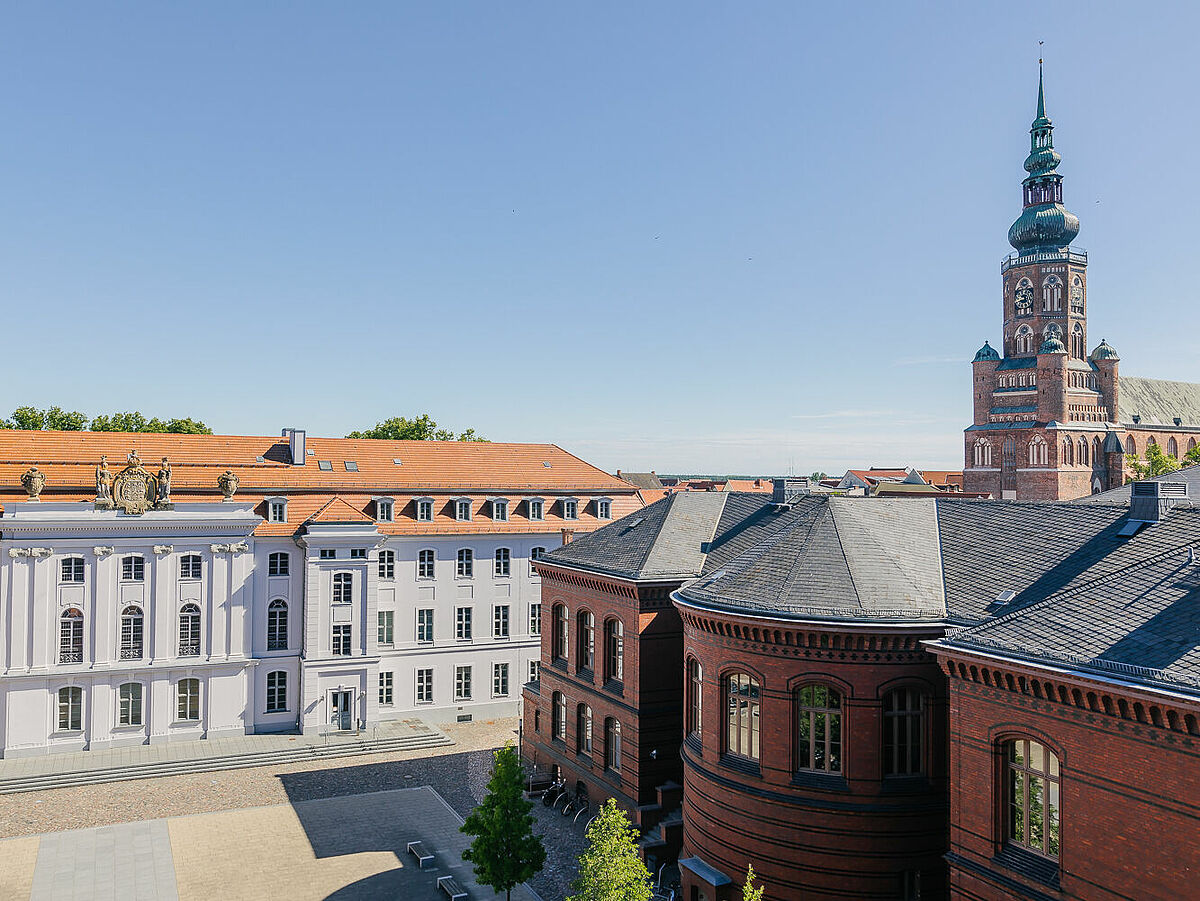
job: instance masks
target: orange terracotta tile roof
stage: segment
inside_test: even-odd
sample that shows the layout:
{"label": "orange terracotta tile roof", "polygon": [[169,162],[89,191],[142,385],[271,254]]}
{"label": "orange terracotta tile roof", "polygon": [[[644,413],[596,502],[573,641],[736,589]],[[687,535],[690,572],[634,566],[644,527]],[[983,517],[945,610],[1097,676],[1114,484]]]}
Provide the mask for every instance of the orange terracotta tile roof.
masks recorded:
{"label": "orange terracotta tile roof", "polygon": [[340,497],[334,496],[304,521],[308,523],[323,523],[327,524],[362,523],[372,524],[374,520],[362,511],[356,508]]}
{"label": "orange terracotta tile roof", "polygon": [[730,479],[725,482],[725,491],[734,492],[773,493],[773,480],[766,478],[760,478],[758,479]]}
{"label": "orange terracotta tile roof", "polygon": [[[241,479],[234,501],[254,504],[257,512],[265,517],[265,497],[288,497],[287,523],[261,523],[256,535],[293,535],[336,496],[338,515],[350,516],[341,505],[351,508],[362,521],[374,521],[376,495],[395,498],[395,522],[377,524],[384,534],[555,532],[564,527],[586,532],[610,521],[596,518],[590,498],[611,497],[613,519],[644,506],[634,487],[552,444],[397,441],[308,437],[305,466],[292,466],[286,437],[221,436],[0,430],[0,504],[26,500],[19,478],[33,464],[47,475],[42,500],[49,502],[89,501],[95,497],[94,471],[103,453],[114,476],[124,468],[129,449],[136,449],[146,469],[154,472],[165,455],[172,465],[172,500],[179,503],[220,501],[216,478],[229,468]],[[495,522],[482,514],[487,499],[495,495],[509,498],[509,522]],[[413,498],[434,498],[434,522],[417,523]],[[472,499],[473,521],[457,522],[450,499],[462,496]],[[530,520],[524,498],[545,497],[544,520]],[[558,498],[578,496],[578,520],[564,520]],[[329,469],[321,469],[318,461],[329,461]]]}

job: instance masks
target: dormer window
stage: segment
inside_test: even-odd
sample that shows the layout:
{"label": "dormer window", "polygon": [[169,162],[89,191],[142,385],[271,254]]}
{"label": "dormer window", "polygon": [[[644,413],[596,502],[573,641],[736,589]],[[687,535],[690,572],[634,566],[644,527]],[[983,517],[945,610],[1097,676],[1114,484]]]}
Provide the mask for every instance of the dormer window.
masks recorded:
{"label": "dormer window", "polygon": [[389,523],[394,521],[394,500],[389,497],[374,497],[376,513],[376,520],[379,522],[387,522]]}
{"label": "dormer window", "polygon": [[570,520],[574,520],[578,519],[578,503],[577,499],[571,498],[565,498],[561,500],[562,508],[562,514],[564,519]]}
{"label": "dormer window", "polygon": [[504,498],[491,498],[491,506],[492,520],[500,522],[507,522],[509,518],[508,513],[508,501]]}
{"label": "dormer window", "polygon": [[275,523],[287,523],[287,499],[283,497],[273,497],[267,499],[267,515],[268,522]]}
{"label": "dormer window", "polygon": [[540,521],[544,520],[544,501],[540,498],[531,498],[527,500],[528,518],[532,521]]}
{"label": "dormer window", "polygon": [[595,502],[596,508],[596,514],[597,518],[606,520],[611,519],[611,499],[607,498],[597,498]]}
{"label": "dormer window", "polygon": [[426,497],[414,498],[416,516],[417,522],[423,522],[428,523],[433,521],[433,508],[434,502],[432,498]]}
{"label": "dormer window", "polygon": [[454,502],[455,520],[461,522],[471,521],[471,500],[468,498],[455,498]]}

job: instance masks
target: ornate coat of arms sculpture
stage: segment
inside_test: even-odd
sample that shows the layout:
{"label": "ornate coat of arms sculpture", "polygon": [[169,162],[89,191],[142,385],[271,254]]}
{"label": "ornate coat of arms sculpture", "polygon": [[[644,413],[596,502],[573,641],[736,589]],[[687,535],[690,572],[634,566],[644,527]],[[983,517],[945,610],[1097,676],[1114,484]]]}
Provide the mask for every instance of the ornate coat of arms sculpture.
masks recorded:
{"label": "ornate coat of arms sculpture", "polygon": [[[144,468],[136,451],[131,451],[127,459],[127,465],[113,480],[111,490],[111,503],[127,514],[138,515],[150,509],[170,509],[170,466],[165,457],[157,476],[152,474]],[[98,474],[98,491],[97,506],[104,507],[100,481]]]}

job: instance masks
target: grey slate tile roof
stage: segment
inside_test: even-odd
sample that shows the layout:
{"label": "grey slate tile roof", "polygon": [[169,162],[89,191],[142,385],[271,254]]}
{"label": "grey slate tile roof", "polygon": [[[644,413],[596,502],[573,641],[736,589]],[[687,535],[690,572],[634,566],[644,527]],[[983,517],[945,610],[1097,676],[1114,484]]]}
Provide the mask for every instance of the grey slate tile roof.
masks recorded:
{"label": "grey slate tile roof", "polygon": [[1200,384],[1135,377],[1122,375],[1119,379],[1118,420],[1123,423],[1132,423],[1133,414],[1139,414],[1142,424],[1172,425],[1174,417],[1180,417],[1186,426],[1200,426]]}
{"label": "grey slate tile roof", "polygon": [[664,485],[654,472],[632,472],[618,471],[618,477],[638,488],[645,489],[662,489]]}
{"label": "grey slate tile roof", "polygon": [[[1148,481],[1184,482],[1188,483],[1188,504],[1195,506],[1200,503],[1200,464],[1184,467],[1176,472],[1150,478]],[[1071,501],[1074,504],[1116,504],[1127,505],[1131,497],[1131,488],[1128,484],[1121,487]]]}

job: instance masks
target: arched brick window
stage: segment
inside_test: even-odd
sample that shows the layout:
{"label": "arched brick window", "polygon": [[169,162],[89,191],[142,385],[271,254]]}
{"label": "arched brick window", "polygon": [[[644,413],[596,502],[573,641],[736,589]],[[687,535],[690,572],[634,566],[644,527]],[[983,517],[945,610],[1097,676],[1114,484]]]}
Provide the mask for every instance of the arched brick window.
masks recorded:
{"label": "arched brick window", "polygon": [[843,746],[841,717],[842,713],[842,696],[836,688],[822,684],[802,686],[797,692],[796,701],[798,731],[797,740],[797,769],[807,771],[838,773],[842,772]]}
{"label": "arched brick window", "polygon": [[1016,355],[1028,355],[1034,353],[1034,334],[1031,328],[1027,325],[1022,325],[1017,331],[1015,337],[1015,351]]}
{"label": "arched brick window", "polygon": [[1061,824],[1060,819],[1060,774],[1058,758],[1047,748],[1034,740],[1018,739],[1004,743],[1003,747],[1004,769],[1004,793],[1006,810],[1005,839],[1007,843],[1053,859],[1058,859]]}
{"label": "arched brick window", "polygon": [[568,652],[568,612],[565,604],[559,603],[554,605],[552,612],[552,622],[551,649],[552,659],[566,661]]}
{"label": "arched brick window", "polygon": [[552,696],[552,739],[565,742],[566,736],[566,700],[564,695],[560,692],[555,691]]}
{"label": "arched brick window", "polygon": [[1016,457],[1016,442],[1014,437],[1008,437],[1004,439],[1002,446],[1002,458],[1004,465],[1011,466],[1015,465]]}
{"label": "arched brick window", "polygon": [[1047,465],[1048,459],[1047,443],[1042,437],[1035,435],[1030,441],[1028,449],[1028,461],[1030,466]]}
{"label": "arched brick window", "polygon": [[1089,461],[1089,451],[1087,439],[1083,437],[1079,438],[1078,453],[1078,461],[1080,465],[1088,465]]}
{"label": "arched brick window", "polygon": [[925,771],[924,744],[926,696],[916,687],[904,687],[888,692],[883,699],[883,772],[885,776],[897,776],[918,775]]}
{"label": "arched brick window", "polygon": [[605,681],[623,681],[623,662],[624,652],[623,623],[618,619],[608,619],[605,623]]}
{"label": "arched brick window", "polygon": [[621,766],[621,746],[622,734],[620,721],[610,717],[605,720],[605,767],[614,772],[620,772]]}
{"label": "arched brick window", "polygon": [[1187,449],[1188,454],[1197,447],[1197,442],[1195,438],[1190,438],[1188,442]]}
{"label": "arched brick window", "polygon": [[1074,442],[1069,438],[1064,438],[1062,444],[1062,457],[1060,461],[1060,465],[1072,465],[1074,462]]}
{"label": "arched brick window", "polygon": [[1177,441],[1173,436],[1168,439],[1166,451],[1169,456],[1178,459],[1179,455],[1178,450],[1178,445]]}
{"label": "arched brick window", "polygon": [[992,464],[992,447],[990,442],[983,438],[976,440],[974,447],[973,462],[976,467],[990,467]]}
{"label": "arched brick window", "polygon": [[589,755],[592,751],[592,745],[593,715],[590,706],[581,703],[577,709],[577,753]]}
{"label": "arched brick window", "polygon": [[1125,453],[1128,455],[1137,455],[1137,445],[1135,439],[1131,436],[1127,436],[1125,443]]}
{"label": "arched brick window", "polygon": [[586,610],[581,610],[577,615],[578,625],[577,652],[578,656],[577,669],[591,672],[594,668],[595,642],[595,619],[593,614]]}
{"label": "arched brick window", "polygon": [[1051,275],[1046,278],[1043,283],[1043,303],[1042,307],[1043,311],[1058,311],[1062,309],[1062,282],[1057,276]]}
{"label": "arched brick window", "polygon": [[725,747],[726,753],[756,761],[760,760],[761,710],[761,695],[759,682],[751,675],[744,673],[734,673],[726,676],[724,681],[726,708],[726,724]]}
{"label": "arched brick window", "polygon": [[687,665],[688,683],[687,716],[686,730],[687,734],[699,738],[702,734],[703,692],[703,669],[701,663],[694,658],[689,658]]}

